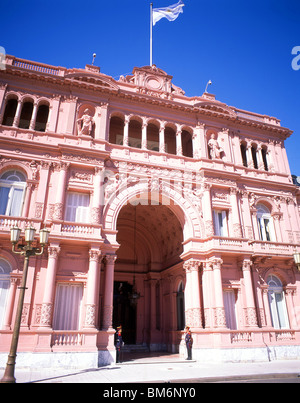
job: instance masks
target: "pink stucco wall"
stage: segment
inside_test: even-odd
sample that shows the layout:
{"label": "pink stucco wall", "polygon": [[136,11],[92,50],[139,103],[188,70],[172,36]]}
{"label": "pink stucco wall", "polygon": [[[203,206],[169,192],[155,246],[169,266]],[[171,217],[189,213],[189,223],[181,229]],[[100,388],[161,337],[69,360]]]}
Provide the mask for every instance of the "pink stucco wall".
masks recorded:
{"label": "pink stucco wall", "polygon": [[[50,237],[47,252],[40,258],[31,258],[23,315],[19,351],[33,353],[104,352],[114,358],[113,327],[121,323],[129,343],[148,346],[152,350],[184,351],[182,339],[184,323],[191,326],[194,336],[194,356],[200,360],[208,349],[227,351],[227,360],[236,360],[240,350],[270,347],[292,357],[300,357],[300,274],[293,262],[293,253],[298,250],[300,239],[299,191],[292,181],[284,142],[293,132],[281,126],[278,119],[230,107],[209,94],[191,98],[171,82],[174,78],[154,66],[134,69],[132,75],[115,80],[93,65],[82,69],[65,69],[6,56],[6,69],[0,72],[0,188],[14,186],[1,177],[7,172],[16,171],[26,176],[20,213],[13,216],[6,210],[0,217],[0,266],[9,264],[10,270],[3,278],[10,284],[6,292],[0,337],[0,352],[5,353],[9,349],[23,262],[11,252],[10,229],[15,222],[23,229],[30,223],[37,229],[49,227]],[[136,305],[129,305],[128,294],[134,284],[140,296]],[[68,309],[77,319],[66,320]],[[71,308],[68,304],[68,297],[75,299]],[[26,103],[30,113],[24,113]]]}

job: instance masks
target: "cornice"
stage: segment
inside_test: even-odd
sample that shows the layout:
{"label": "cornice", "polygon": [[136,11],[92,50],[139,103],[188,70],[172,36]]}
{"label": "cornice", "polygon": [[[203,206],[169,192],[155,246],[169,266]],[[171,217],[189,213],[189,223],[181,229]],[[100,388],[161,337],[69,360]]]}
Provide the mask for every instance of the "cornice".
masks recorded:
{"label": "cornice", "polygon": [[[197,115],[198,120],[208,117],[214,119],[218,119],[239,127],[243,126],[252,129],[265,131],[281,137],[285,141],[293,132],[286,128],[280,126],[275,118],[273,120],[277,123],[272,124],[265,121],[273,121],[264,115],[255,114],[232,107],[214,99],[209,100],[204,97],[187,97],[181,93],[161,91],[135,85],[131,82],[116,81],[111,77],[98,72],[80,69],[68,69],[44,65],[37,63],[18,59],[8,55],[9,64],[7,64],[5,70],[0,71],[0,77],[4,78],[8,75],[16,76],[28,80],[28,79],[47,84],[57,85],[61,87],[65,87],[64,91],[67,92],[75,88],[79,91],[88,91],[92,93],[105,93],[111,97],[112,96],[128,101],[152,105],[188,114]],[[134,68],[133,73],[146,71],[151,71],[151,74],[155,74],[150,67]],[[171,76],[159,69],[155,72],[160,76],[164,76],[171,80]],[[30,66],[35,66],[39,69],[43,69],[43,72],[32,70]],[[54,73],[45,73],[44,70],[56,72]],[[13,65],[15,60],[20,62]]]}

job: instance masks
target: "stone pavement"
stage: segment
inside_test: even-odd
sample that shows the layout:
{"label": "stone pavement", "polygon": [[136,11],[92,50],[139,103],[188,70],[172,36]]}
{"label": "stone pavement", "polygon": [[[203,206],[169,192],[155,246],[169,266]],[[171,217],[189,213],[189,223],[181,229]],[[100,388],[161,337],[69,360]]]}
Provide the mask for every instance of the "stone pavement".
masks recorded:
{"label": "stone pavement", "polygon": [[[18,383],[100,383],[104,384],[129,383],[146,383],[207,382],[232,381],[244,379],[258,379],[295,378],[300,381],[300,360],[294,360],[248,363],[203,363],[184,360],[177,355],[153,354],[147,357],[137,356],[139,355],[123,357],[125,362],[95,369],[75,369],[71,370],[63,369],[23,369],[16,367],[15,375]],[[0,369],[0,378],[4,371]]]}

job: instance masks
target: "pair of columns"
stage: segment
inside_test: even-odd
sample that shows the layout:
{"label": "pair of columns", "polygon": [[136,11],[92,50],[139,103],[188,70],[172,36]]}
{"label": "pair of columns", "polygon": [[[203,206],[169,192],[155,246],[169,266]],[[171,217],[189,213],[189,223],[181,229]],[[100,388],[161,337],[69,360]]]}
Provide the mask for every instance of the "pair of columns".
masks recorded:
{"label": "pair of columns", "polygon": [[[100,263],[101,251],[97,248],[91,248],[89,252],[89,267],[87,284],[84,328],[89,329],[96,329],[97,323],[96,315],[99,298],[100,276]],[[40,328],[52,328],[52,321],[54,305],[56,278],[60,249],[59,245],[52,244],[48,248],[48,262],[47,273],[44,288],[44,293],[41,312]],[[115,255],[105,255],[105,288],[103,312],[103,318],[102,329],[112,329],[113,298],[114,274],[114,268],[116,257]]]}
{"label": "pair of columns", "polygon": [[[20,120],[23,106],[23,102],[22,100],[18,100],[17,108],[16,111],[12,127],[19,127]],[[39,104],[35,102],[33,105],[33,109],[30,121],[29,129],[32,130],[36,129],[35,128],[38,111],[40,105]]]}
{"label": "pair of columns", "polygon": [[[186,275],[185,300],[186,325],[196,328],[203,328],[202,315],[202,311],[200,293],[199,270],[202,263],[203,269],[202,283],[203,295],[203,306],[205,322],[205,328],[226,328],[226,319],[223,295],[222,276],[221,272],[223,261],[219,258],[212,258],[203,262],[196,259],[187,260],[184,264],[184,268]],[[242,263],[243,276],[245,288],[245,292],[246,308],[244,308],[245,314],[245,325],[257,327],[257,319],[251,274],[251,261],[245,258]]]}

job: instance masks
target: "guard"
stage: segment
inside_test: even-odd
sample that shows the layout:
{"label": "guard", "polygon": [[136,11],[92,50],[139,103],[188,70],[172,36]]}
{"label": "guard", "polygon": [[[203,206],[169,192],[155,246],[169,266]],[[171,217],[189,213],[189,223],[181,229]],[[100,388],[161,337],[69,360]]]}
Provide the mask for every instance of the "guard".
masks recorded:
{"label": "guard", "polygon": [[185,341],[187,350],[187,360],[192,360],[192,350],[193,340],[191,331],[189,326],[186,326],[185,329],[186,333],[185,337]]}
{"label": "guard", "polygon": [[116,363],[120,363],[121,361],[121,350],[124,344],[122,337],[122,326],[118,326],[120,327],[117,327],[117,330],[115,338],[116,356]]}

